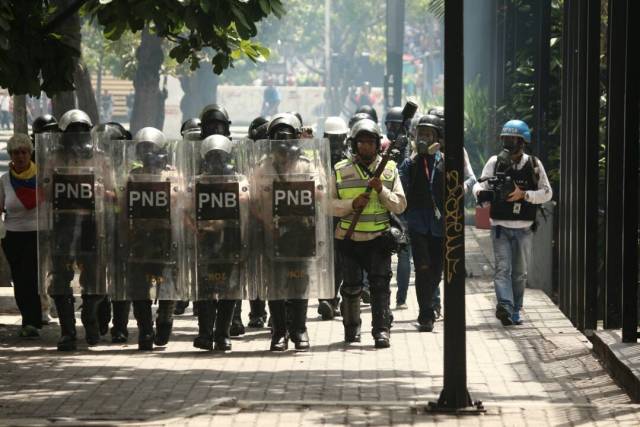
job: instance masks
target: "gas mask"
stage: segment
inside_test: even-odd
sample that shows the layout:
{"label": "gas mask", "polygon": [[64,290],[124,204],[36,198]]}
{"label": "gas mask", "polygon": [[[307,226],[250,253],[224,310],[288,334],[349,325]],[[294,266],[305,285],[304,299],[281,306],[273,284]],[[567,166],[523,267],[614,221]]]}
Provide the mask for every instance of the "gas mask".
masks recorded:
{"label": "gas mask", "polygon": [[515,155],[522,151],[524,147],[524,139],[514,136],[504,136],[501,137],[503,145],[503,150],[508,151],[511,155]]}
{"label": "gas mask", "polygon": [[168,155],[165,150],[153,143],[147,142],[140,142],[136,148],[136,153],[139,160],[143,163],[143,167],[153,170],[164,169],[168,163]]}
{"label": "gas mask", "polygon": [[401,123],[393,122],[389,122],[385,124],[385,125],[387,129],[387,135],[388,139],[392,141],[396,139],[400,134],[401,136],[402,125]]}
{"label": "gas mask", "polygon": [[90,133],[86,132],[75,133],[74,131],[69,133],[63,133],[60,140],[64,151],[76,157],[87,159],[92,157],[93,153],[93,141]]}
{"label": "gas mask", "polygon": [[425,126],[418,126],[416,133],[416,150],[419,155],[432,155],[440,148],[440,144],[438,142],[437,136],[434,131],[430,128]]}
{"label": "gas mask", "polygon": [[208,152],[203,160],[202,167],[204,173],[211,175],[227,175],[233,169],[229,162],[229,156],[226,152],[219,150],[212,150]]}

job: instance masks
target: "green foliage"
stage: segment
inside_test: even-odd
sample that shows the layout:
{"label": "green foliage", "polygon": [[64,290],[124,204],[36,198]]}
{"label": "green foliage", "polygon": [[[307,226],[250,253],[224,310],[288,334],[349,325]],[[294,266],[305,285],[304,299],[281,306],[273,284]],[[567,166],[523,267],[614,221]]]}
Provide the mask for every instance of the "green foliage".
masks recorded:
{"label": "green foliage", "polygon": [[488,96],[488,89],[480,81],[479,75],[475,80],[470,83],[465,87],[464,94],[464,141],[465,147],[469,155],[469,159],[474,170],[478,175],[487,161],[489,156],[497,153],[497,139],[489,133],[489,124],[491,120],[492,113]]}
{"label": "green foliage", "polygon": [[42,89],[50,96],[56,93],[73,89],[73,71],[80,54],[80,41],[72,37],[78,33],[78,28],[69,28],[68,21],[57,17],[71,15],[83,4],[81,14],[101,26],[104,37],[112,42],[124,39],[124,46],[130,34],[138,32],[146,27],[172,44],[168,55],[179,64],[187,63],[192,71],[198,68],[201,60],[206,57],[200,52],[208,48],[214,52],[210,59],[215,73],[220,74],[242,57],[254,62],[265,60],[269,55],[269,50],[251,39],[257,35],[257,23],[270,15],[283,16],[285,12],[282,0],[76,0],[68,2],[55,2],[67,5],[59,10],[51,6],[49,0],[5,0],[0,5],[0,86],[8,88],[12,94],[29,94],[37,97]]}
{"label": "green foliage", "polygon": [[75,61],[80,54],[76,40],[71,39],[69,26],[48,30],[45,25],[55,12],[55,8],[45,1],[6,0],[0,3],[0,86],[8,89],[11,94],[29,94],[33,96],[39,96],[41,89],[52,94],[72,87]]}

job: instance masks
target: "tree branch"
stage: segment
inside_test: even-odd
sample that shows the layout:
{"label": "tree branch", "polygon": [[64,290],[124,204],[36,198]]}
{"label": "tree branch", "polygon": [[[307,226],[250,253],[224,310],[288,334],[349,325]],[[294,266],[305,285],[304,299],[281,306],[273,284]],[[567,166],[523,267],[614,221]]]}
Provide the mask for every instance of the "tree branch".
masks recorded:
{"label": "tree branch", "polygon": [[43,26],[43,33],[48,33],[55,29],[58,26],[71,17],[80,10],[80,8],[89,0],[75,0],[75,2],[73,3],[64,10],[54,17],[47,23]]}

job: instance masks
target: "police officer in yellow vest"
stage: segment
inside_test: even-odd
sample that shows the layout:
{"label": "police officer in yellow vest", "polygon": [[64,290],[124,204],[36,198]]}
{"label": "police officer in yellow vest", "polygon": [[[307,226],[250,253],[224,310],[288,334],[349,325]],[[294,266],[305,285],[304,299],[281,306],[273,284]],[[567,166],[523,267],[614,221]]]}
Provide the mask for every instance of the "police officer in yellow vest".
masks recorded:
{"label": "police officer in yellow vest", "polygon": [[[390,212],[398,214],[406,209],[406,201],[395,162],[389,161],[380,177],[376,179],[373,175],[382,158],[379,154],[381,137],[380,129],[376,123],[368,119],[364,119],[357,122],[352,129],[349,140],[354,157],[335,164],[335,181],[333,202],[334,216],[341,217],[334,234],[339,241],[339,248],[343,256],[343,285],[340,292],[343,298],[341,309],[345,331],[345,343],[360,342],[360,298],[362,290],[362,269],[367,272],[370,285],[372,317],[372,333],[376,348],[386,348],[390,346],[390,329],[391,317],[390,304],[391,254],[386,233],[390,227]],[[345,236],[350,226],[355,211],[364,208],[350,240],[345,240]],[[366,193],[368,184],[372,187],[372,192]]]}

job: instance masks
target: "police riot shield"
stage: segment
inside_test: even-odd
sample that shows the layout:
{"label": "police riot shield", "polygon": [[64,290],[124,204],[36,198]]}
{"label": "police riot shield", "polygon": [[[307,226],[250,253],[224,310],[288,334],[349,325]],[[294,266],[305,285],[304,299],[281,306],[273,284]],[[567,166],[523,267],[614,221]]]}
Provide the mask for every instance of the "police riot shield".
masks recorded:
{"label": "police riot shield", "polygon": [[241,141],[234,144],[229,153],[204,144],[208,148],[193,153],[186,193],[186,205],[187,221],[190,230],[187,237],[187,259],[191,280],[191,296],[193,300],[236,299],[249,298],[247,286],[249,281],[250,273],[247,262],[249,246],[249,209],[250,195],[249,182],[246,176],[246,144]]}
{"label": "police riot shield", "polygon": [[127,149],[133,142],[129,140],[111,140],[107,134],[99,135],[99,143],[108,154],[110,158],[114,178],[114,201],[106,205],[106,218],[108,229],[113,231],[110,237],[107,241],[108,251],[111,255],[111,261],[108,265],[107,275],[106,279],[108,284],[110,298],[115,301],[123,301],[128,300],[125,273],[126,256],[122,242],[122,234],[125,229],[120,223],[126,219],[124,212],[124,202],[126,183],[126,175],[119,173],[126,169],[122,166],[126,160]]}
{"label": "police riot shield", "polygon": [[109,156],[99,148],[95,138],[89,133],[44,133],[36,135],[36,147],[38,170],[36,181],[38,202],[37,209],[38,234],[39,282],[40,293],[47,293],[52,296],[77,294],[94,295],[106,295],[108,291],[106,276],[111,267],[111,259],[107,242],[111,235],[110,223],[106,219],[106,213],[114,199],[114,181]]}
{"label": "police riot shield", "polygon": [[181,195],[184,185],[182,178],[175,166],[178,142],[155,143],[131,141],[126,148],[120,171],[119,204],[118,251],[122,258],[122,271],[127,300],[182,300],[188,297],[183,257],[184,243],[184,219]]}
{"label": "police riot shield", "polygon": [[257,208],[254,213],[257,233],[256,242],[261,248],[263,255],[259,268],[260,286],[259,294],[266,299],[334,298],[333,277],[333,236],[331,224],[330,201],[331,193],[328,189],[329,165],[328,143],[317,139],[303,139],[282,141],[257,141],[254,146],[256,152],[253,157],[258,162],[253,172],[254,185],[257,199]]}

